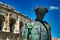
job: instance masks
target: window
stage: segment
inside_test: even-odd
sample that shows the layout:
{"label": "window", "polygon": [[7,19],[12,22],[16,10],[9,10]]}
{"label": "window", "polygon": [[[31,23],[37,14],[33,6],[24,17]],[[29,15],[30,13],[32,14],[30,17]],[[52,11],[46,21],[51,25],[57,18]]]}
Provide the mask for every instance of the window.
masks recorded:
{"label": "window", "polygon": [[4,16],[0,15],[0,29],[1,31],[4,23],[4,21],[5,20]]}
{"label": "window", "polygon": [[23,22],[21,20],[19,27],[20,25],[20,32],[22,35],[23,27]]}
{"label": "window", "polygon": [[13,32],[15,27],[15,24],[16,20],[12,18],[10,20],[10,32]]}

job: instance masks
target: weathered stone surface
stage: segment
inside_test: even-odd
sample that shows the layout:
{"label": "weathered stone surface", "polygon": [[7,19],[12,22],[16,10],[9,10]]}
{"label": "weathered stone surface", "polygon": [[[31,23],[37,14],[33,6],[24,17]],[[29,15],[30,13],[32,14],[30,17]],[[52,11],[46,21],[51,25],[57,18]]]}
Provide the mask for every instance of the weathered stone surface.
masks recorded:
{"label": "weathered stone surface", "polygon": [[3,40],[23,40],[23,39],[22,35],[9,32],[4,32],[0,31],[0,39]]}
{"label": "weathered stone surface", "polygon": [[[24,33],[24,25],[25,27],[24,23],[27,21],[32,20],[26,16],[25,16],[22,14],[18,12],[12,7],[6,4],[2,4],[2,2],[0,2],[0,40],[23,40],[23,36],[22,36]],[[23,26],[22,28],[20,28],[20,24],[22,23],[20,23],[22,20]],[[22,35],[20,31],[20,30],[23,29],[22,31]],[[11,8],[10,9],[10,7],[11,7]],[[15,11],[14,12],[14,10],[15,10]],[[1,16],[2,16],[2,17],[1,18]],[[1,19],[2,19],[2,20],[1,21]]]}

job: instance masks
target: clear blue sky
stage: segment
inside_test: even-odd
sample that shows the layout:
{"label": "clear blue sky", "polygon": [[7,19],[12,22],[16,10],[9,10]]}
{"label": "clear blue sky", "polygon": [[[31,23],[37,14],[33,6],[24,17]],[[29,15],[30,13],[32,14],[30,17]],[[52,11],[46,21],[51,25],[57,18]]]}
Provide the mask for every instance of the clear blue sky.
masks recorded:
{"label": "clear blue sky", "polygon": [[44,20],[45,20],[50,23],[51,27],[51,33],[53,38],[60,38],[60,0],[0,0],[2,2],[10,5],[16,8],[16,10],[22,13],[23,14],[27,15],[28,17],[33,19],[34,20],[36,16],[35,16],[34,12],[34,8],[38,6],[42,6],[47,7],[49,11],[47,15],[45,16]]}

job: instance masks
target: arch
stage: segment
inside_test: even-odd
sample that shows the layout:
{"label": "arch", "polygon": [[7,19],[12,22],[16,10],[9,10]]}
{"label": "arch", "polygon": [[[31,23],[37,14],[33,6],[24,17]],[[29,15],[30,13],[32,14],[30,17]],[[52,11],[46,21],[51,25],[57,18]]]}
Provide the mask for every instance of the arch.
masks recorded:
{"label": "arch", "polygon": [[11,18],[10,21],[10,32],[13,32],[14,30],[15,25],[16,21],[14,18]]}
{"label": "arch", "polygon": [[19,24],[20,34],[22,34],[23,28],[23,22],[21,20]]}
{"label": "arch", "polygon": [[3,15],[0,15],[0,30],[2,30],[4,24],[5,18]]}

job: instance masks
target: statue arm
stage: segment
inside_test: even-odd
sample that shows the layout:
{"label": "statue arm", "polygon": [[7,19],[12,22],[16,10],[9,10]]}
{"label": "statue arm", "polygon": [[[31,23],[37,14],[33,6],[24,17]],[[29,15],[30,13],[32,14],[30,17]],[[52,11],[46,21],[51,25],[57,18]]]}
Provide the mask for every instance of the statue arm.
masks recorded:
{"label": "statue arm", "polygon": [[49,40],[53,40],[51,38],[51,27],[48,23],[49,27]]}
{"label": "statue arm", "polygon": [[26,24],[25,23],[24,35],[24,40],[28,40],[28,28]]}
{"label": "statue arm", "polygon": [[45,21],[45,24],[48,30],[48,32],[49,40],[51,40],[51,27],[49,23]]}
{"label": "statue arm", "polygon": [[51,28],[50,24],[47,24],[48,32],[49,40],[51,40]]}

